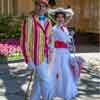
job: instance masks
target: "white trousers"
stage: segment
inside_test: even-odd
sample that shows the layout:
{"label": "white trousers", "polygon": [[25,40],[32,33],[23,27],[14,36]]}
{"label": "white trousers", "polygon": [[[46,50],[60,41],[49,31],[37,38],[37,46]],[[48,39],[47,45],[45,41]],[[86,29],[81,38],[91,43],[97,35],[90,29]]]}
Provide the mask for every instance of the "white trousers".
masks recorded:
{"label": "white trousers", "polygon": [[48,65],[45,61],[43,64],[36,66],[36,70],[35,79],[32,90],[32,94],[30,98],[30,100],[40,100],[40,96],[44,97],[43,98],[43,100],[51,100],[52,96],[51,82],[48,74]]}

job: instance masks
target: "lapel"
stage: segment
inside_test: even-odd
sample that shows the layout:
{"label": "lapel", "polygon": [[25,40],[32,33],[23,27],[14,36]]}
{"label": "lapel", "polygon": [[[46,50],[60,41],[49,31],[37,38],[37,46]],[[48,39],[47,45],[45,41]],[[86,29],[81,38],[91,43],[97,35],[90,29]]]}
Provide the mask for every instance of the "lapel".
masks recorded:
{"label": "lapel", "polygon": [[37,16],[36,19],[36,20],[38,27],[39,25],[39,29],[40,27],[44,34],[47,30],[49,25],[49,20],[48,22],[47,18],[45,19],[44,24],[44,29],[40,22]]}

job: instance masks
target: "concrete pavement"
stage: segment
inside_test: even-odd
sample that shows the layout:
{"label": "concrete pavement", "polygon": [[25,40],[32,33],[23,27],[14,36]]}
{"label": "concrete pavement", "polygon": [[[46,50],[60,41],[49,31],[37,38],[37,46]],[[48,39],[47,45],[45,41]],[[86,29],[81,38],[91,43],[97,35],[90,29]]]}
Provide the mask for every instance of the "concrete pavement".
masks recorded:
{"label": "concrete pavement", "polygon": [[[28,81],[30,78],[29,73],[30,75],[30,71],[27,71],[25,66],[23,62],[18,62],[20,63],[1,64],[0,67],[0,100],[24,100],[26,88],[27,88]],[[77,98],[77,99],[82,100],[100,100],[100,54],[98,53],[93,53],[91,54],[87,53],[85,53],[79,54],[77,55],[81,55],[86,61],[85,66],[84,64],[84,69],[82,70],[81,79],[80,79],[78,88],[79,90],[79,94]],[[61,99],[53,99],[56,100],[63,100]]]}

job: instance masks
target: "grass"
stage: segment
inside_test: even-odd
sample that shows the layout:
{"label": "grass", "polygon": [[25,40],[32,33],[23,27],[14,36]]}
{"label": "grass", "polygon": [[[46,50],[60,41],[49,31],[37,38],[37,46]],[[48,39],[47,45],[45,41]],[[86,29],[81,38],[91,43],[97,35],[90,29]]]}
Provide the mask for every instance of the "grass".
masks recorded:
{"label": "grass", "polygon": [[9,62],[13,62],[14,60],[14,62],[18,61],[23,60],[23,58],[21,54],[22,53],[16,53],[12,54],[8,56],[6,56],[0,55],[0,64],[4,64]]}
{"label": "grass", "polygon": [[16,53],[14,54],[13,54],[9,56],[8,57],[8,61],[14,61],[19,60],[24,58],[22,56],[19,52],[18,54]]}

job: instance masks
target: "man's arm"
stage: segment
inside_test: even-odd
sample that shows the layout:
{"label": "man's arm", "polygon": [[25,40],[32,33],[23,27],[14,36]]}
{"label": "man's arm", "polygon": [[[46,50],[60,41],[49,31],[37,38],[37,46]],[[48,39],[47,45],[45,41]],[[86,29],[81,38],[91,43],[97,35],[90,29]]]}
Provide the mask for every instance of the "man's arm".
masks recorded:
{"label": "man's arm", "polygon": [[32,24],[28,22],[29,20],[29,18],[26,18],[22,24],[21,27],[21,37],[20,44],[23,56],[24,56],[25,63],[26,63],[29,69],[34,69],[34,65],[32,59],[31,60],[30,47],[30,38],[31,32],[29,32],[29,27],[32,27],[28,24]]}
{"label": "man's arm", "polygon": [[48,56],[48,62],[49,64],[52,63],[54,56],[54,42],[53,35],[51,22],[49,20],[49,42],[48,47],[49,51]]}
{"label": "man's arm", "polygon": [[22,53],[24,57],[25,62],[28,63],[28,58],[26,48],[26,37],[27,33],[26,29],[27,31],[26,27],[27,29],[27,24],[26,19],[25,19],[22,24],[21,27],[21,34],[20,45]]}

